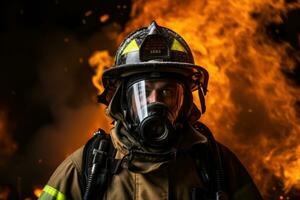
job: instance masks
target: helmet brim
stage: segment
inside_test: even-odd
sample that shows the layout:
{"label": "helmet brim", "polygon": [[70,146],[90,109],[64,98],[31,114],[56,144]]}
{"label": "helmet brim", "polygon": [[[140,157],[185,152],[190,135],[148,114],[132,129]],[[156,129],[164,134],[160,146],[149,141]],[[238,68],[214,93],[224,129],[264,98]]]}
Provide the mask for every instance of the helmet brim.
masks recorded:
{"label": "helmet brim", "polygon": [[[206,80],[202,86],[206,88],[208,79],[208,73],[203,67],[196,65],[188,63],[176,62],[143,62],[145,63],[127,64],[119,65],[116,67],[112,67],[104,71],[102,78],[103,85],[106,89],[110,85],[126,78],[131,76],[140,74],[153,73],[157,72],[169,74],[177,74],[187,78],[188,79],[192,79],[192,76],[198,72],[200,72],[203,77],[200,79]],[[191,85],[191,89],[194,90],[196,89],[194,85]]]}
{"label": "helmet brim", "polygon": [[140,62],[142,63],[127,64],[119,65],[116,67],[112,67],[104,71],[102,78],[102,83],[105,89],[102,94],[98,95],[98,101],[103,104],[108,105],[111,99],[119,85],[123,80],[130,77],[134,75],[137,76],[141,74],[154,73],[156,72],[163,73],[170,75],[175,74],[187,79],[191,91],[198,90],[199,82],[195,76],[196,74],[201,76],[200,78],[200,82],[204,92],[206,93],[207,89],[207,85],[209,76],[208,72],[203,67],[196,65],[188,63],[176,62]]}

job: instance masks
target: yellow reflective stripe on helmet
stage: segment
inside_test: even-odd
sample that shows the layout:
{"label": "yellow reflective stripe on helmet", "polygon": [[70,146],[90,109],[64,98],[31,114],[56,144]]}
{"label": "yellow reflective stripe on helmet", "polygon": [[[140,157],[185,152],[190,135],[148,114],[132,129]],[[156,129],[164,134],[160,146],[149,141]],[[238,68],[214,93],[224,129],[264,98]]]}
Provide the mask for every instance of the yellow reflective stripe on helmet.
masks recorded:
{"label": "yellow reflective stripe on helmet", "polygon": [[174,38],[171,48],[171,50],[174,50],[183,52],[187,53],[185,48],[183,47],[179,41]]}
{"label": "yellow reflective stripe on helmet", "polygon": [[126,47],[123,51],[121,55],[123,55],[134,51],[138,51],[139,49],[138,45],[136,41],[136,40],[133,39]]}
{"label": "yellow reflective stripe on helmet", "polygon": [[40,197],[39,200],[66,200],[66,199],[65,195],[56,189],[48,185],[46,185],[43,190],[43,192]]}

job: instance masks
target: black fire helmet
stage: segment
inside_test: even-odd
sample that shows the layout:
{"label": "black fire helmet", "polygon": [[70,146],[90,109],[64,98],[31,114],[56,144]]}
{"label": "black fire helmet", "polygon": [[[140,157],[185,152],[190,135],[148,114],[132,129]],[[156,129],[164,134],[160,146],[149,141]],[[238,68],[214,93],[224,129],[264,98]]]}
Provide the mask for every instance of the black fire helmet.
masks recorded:
{"label": "black fire helmet", "polygon": [[98,96],[98,101],[108,106],[111,102],[119,87],[124,80],[130,77],[145,74],[166,74],[183,77],[191,91],[199,90],[199,96],[201,101],[202,113],[205,113],[205,104],[204,97],[206,94],[209,75],[207,71],[202,66],[195,65],[192,53],[188,45],[180,35],[169,29],[158,25],[154,20],[148,27],[143,27],[130,34],[124,40],[119,47],[116,54],[114,66],[104,71],[102,78],[102,82],[104,87],[104,92]]}

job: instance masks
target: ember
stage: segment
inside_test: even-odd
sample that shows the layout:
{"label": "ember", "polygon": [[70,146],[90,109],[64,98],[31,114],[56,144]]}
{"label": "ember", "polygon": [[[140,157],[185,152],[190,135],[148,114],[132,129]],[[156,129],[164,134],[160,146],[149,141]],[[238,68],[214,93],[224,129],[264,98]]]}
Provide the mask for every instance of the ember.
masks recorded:
{"label": "ember", "polygon": [[39,198],[43,190],[42,188],[37,187],[35,188],[34,188],[33,192],[36,197]]}
{"label": "ember", "polygon": [[103,23],[109,20],[109,15],[106,14],[101,16],[100,17],[99,19],[101,23]]}

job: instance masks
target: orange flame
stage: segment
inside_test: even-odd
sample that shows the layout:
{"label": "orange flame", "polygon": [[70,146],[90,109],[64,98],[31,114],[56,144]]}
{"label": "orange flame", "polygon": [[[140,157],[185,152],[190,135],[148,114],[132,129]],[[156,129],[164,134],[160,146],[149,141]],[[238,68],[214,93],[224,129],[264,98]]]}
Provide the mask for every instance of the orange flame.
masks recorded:
{"label": "orange flame", "polygon": [[[142,26],[146,26],[154,19],[161,25],[170,28],[182,35],[190,46],[196,59],[196,63],[203,66],[208,70],[210,75],[209,90],[207,97],[207,113],[200,119],[212,129],[218,140],[232,148],[238,155],[249,170],[264,194],[270,186],[270,177],[266,177],[264,170],[267,170],[283,181],[286,193],[293,187],[300,189],[300,122],[294,105],[300,95],[300,90],[287,81],[281,72],[282,68],[292,69],[294,65],[294,60],[288,56],[287,50],[293,48],[285,43],[276,43],[270,39],[265,30],[266,24],[275,23],[280,23],[282,20],[281,16],[291,9],[300,7],[300,3],[294,3],[286,4],[284,0],[275,1],[271,0],[236,0],[232,1],[224,0],[198,1],[194,0],[186,1],[176,1],[161,0],[157,1],[135,1],[131,13],[132,20],[128,23],[126,29],[117,39],[118,44],[130,32]],[[101,76],[103,66],[94,78]],[[198,102],[196,95],[194,100]]]}
{"label": "orange flame", "polygon": [[0,199],[3,200],[1,199],[6,200],[8,199],[11,192],[10,188],[8,187],[0,187]]}
{"label": "orange flame", "polygon": [[[92,78],[93,85],[95,86],[98,91],[99,94],[101,94],[104,90],[101,79],[102,75],[104,70],[113,65],[114,59],[111,57],[110,56],[108,51],[104,50],[105,51],[96,51],[89,59],[89,65],[95,69],[95,74]],[[104,129],[107,133],[108,133],[111,128],[111,121],[108,117],[104,115],[105,106],[104,105],[100,105],[99,107],[102,112],[99,116],[103,121],[100,128]]]}
{"label": "orange flame", "polygon": [[113,60],[109,55],[108,51],[97,51],[90,57],[89,62],[90,66],[91,66],[96,69],[96,74],[93,76],[92,81],[95,87],[98,89],[99,93],[102,93],[104,89],[101,82],[101,77],[103,72],[105,68],[107,68],[113,64]]}
{"label": "orange flame", "polygon": [[36,188],[34,188],[33,192],[36,197],[39,198],[43,191],[43,189],[38,187]]}
{"label": "orange flame", "polygon": [[[13,140],[9,134],[7,128],[7,120],[5,114],[6,113],[2,110],[0,110],[0,147],[1,145],[0,153],[0,157],[5,158],[10,157],[17,149],[17,144]],[[4,160],[0,160],[0,166],[5,162]]]}

